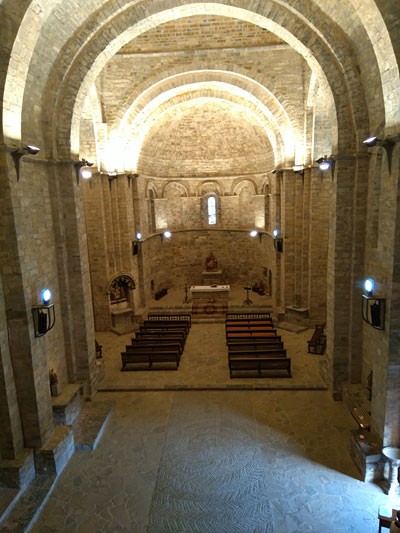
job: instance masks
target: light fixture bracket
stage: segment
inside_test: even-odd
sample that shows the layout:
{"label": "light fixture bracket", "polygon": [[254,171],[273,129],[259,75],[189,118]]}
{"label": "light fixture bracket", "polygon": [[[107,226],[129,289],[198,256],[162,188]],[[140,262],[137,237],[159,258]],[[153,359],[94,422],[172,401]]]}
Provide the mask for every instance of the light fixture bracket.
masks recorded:
{"label": "light fixture bracket", "polygon": [[34,327],[34,331],[35,337],[40,337],[46,334],[50,330],[52,329],[55,323],[55,309],[54,304],[41,304],[32,306],[32,310]]}

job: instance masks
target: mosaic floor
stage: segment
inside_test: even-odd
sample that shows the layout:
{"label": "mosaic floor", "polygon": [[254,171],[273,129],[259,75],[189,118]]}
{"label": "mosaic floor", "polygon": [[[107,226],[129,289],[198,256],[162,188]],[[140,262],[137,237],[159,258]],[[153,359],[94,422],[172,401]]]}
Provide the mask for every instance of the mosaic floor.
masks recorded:
{"label": "mosaic floor", "polygon": [[378,529],[377,510],[388,499],[377,486],[359,481],[358,473],[349,455],[349,431],[355,424],[342,403],[332,401],[326,391],[164,391],[160,392],[138,392],[98,393],[98,400],[111,400],[116,403],[110,420],[95,451],[76,453],[61,475],[54,490],[33,529],[34,533],[93,533],[97,532],[156,533],[224,533],[274,532],[376,533]]}
{"label": "mosaic floor", "polygon": [[[378,531],[378,506],[387,503],[387,497],[378,486],[362,482],[349,453],[350,432],[356,425],[343,403],[332,401],[319,374],[319,363],[324,357],[307,353],[307,341],[312,335],[311,329],[298,334],[279,329],[292,362],[293,378],[229,379],[223,323],[193,324],[178,371],[122,372],[120,354],[132,335],[119,336],[109,333],[98,333],[97,338],[103,346],[106,377],[100,388],[115,392],[99,392],[95,399],[116,404],[96,450],[76,452],[58,480],[56,486],[33,529],[33,533],[129,533],[308,533],[374,533]],[[165,307],[181,306],[182,294],[176,292],[165,297]],[[237,290],[235,303],[240,303],[244,291]],[[244,387],[251,390],[233,390],[231,386]]]}

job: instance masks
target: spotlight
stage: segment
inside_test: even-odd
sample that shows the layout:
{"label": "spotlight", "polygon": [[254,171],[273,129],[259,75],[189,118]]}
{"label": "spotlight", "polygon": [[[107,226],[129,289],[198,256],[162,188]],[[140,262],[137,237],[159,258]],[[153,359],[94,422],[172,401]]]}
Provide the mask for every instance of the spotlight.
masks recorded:
{"label": "spotlight", "polygon": [[332,178],[333,178],[334,170],[335,160],[332,156],[328,157],[326,155],[323,157],[319,157],[316,161],[319,165],[319,167],[320,171],[324,172],[330,169],[331,169],[332,174]]}
{"label": "spotlight", "polygon": [[32,145],[27,145],[26,148],[25,148],[28,153],[28,154],[32,155],[36,155],[40,150],[40,148],[36,146]]}
{"label": "spotlight", "polygon": [[274,229],[273,231],[273,235],[275,239],[279,234],[279,230],[278,229]]}
{"label": "spotlight", "polygon": [[374,294],[373,293],[374,287],[374,280],[370,278],[367,278],[364,282],[364,291],[370,295]]}
{"label": "spotlight", "polygon": [[75,169],[77,182],[78,186],[79,184],[79,179],[80,175],[85,179],[91,178],[91,171],[89,176],[87,173],[84,177],[82,172],[81,171],[82,167],[93,166],[93,163],[88,161],[84,159],[79,160],[81,161],[73,161],[72,163]]}
{"label": "spotlight", "polygon": [[365,144],[370,147],[372,147],[376,145],[378,143],[379,139],[375,136],[371,136],[369,137],[363,141],[363,144]]}
{"label": "spotlight", "polygon": [[301,173],[304,174],[304,166],[302,165],[294,165],[292,168],[293,172],[297,173]]}
{"label": "spotlight", "polygon": [[324,162],[322,162],[319,166],[320,170],[323,171],[329,170],[330,166],[330,163],[326,161]]}
{"label": "spotlight", "polygon": [[163,234],[164,237],[166,238],[170,238],[172,234],[171,233],[169,230],[166,230]]}
{"label": "spotlight", "polygon": [[85,169],[81,171],[81,177],[84,179],[90,179],[92,177],[92,173],[91,170],[87,169]]}
{"label": "spotlight", "polygon": [[258,231],[257,230],[253,230],[250,232],[250,236],[252,237],[256,237],[258,235]]}
{"label": "spotlight", "polygon": [[142,234],[139,232],[137,232],[136,234],[136,238],[139,242],[142,238]]}
{"label": "spotlight", "polygon": [[41,299],[43,303],[43,304],[47,304],[50,302],[52,295],[52,293],[50,289],[46,288],[42,290],[40,294],[41,294]]}

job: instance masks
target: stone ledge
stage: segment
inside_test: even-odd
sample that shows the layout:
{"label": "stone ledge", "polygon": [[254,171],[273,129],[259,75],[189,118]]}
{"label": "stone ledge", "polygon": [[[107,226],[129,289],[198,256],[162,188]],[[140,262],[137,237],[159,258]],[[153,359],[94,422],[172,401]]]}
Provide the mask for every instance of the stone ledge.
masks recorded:
{"label": "stone ledge", "polygon": [[41,474],[43,473],[59,475],[75,451],[74,444],[74,439],[71,427],[72,426],[60,425],[55,426],[54,433],[41,449],[35,450],[35,463],[37,472]]}
{"label": "stone ledge", "polygon": [[78,415],[81,407],[80,398],[80,394],[81,384],[65,384],[60,395],[52,397],[52,401],[54,421],[55,425],[71,425]]}
{"label": "stone ledge", "polygon": [[22,490],[30,483],[35,476],[35,468],[33,450],[31,449],[25,449],[17,459],[11,460],[6,459],[0,460],[0,487],[15,488]]}

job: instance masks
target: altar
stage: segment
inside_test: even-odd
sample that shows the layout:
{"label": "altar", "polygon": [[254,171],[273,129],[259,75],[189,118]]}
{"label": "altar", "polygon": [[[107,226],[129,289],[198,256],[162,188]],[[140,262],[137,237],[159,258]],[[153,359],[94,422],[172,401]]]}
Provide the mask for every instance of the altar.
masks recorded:
{"label": "altar", "polygon": [[198,286],[191,286],[190,290],[192,297],[192,302],[198,301],[213,302],[220,301],[220,302],[224,301],[225,302],[229,300],[230,285],[200,285]]}
{"label": "altar", "polygon": [[227,312],[230,288],[230,285],[200,285],[198,286],[192,286],[190,290],[192,298],[192,315],[194,319],[198,318],[203,320],[206,319],[223,319]]}

